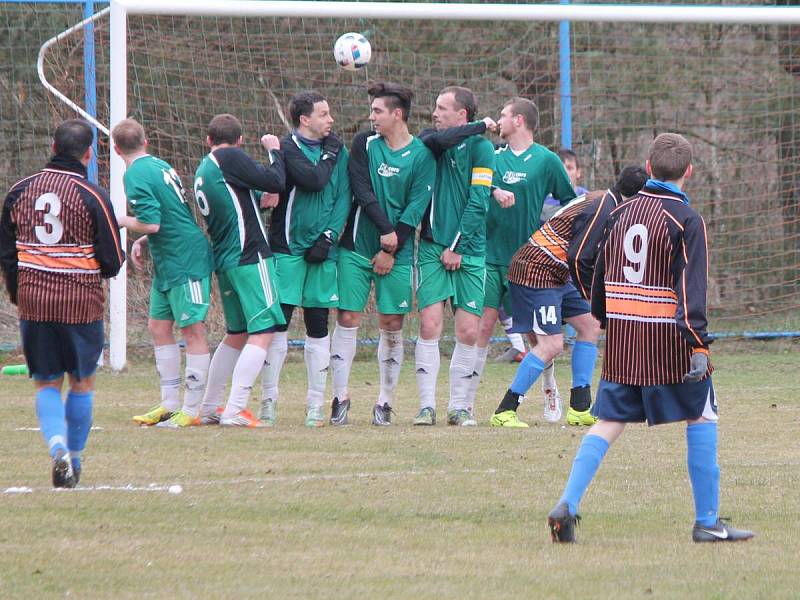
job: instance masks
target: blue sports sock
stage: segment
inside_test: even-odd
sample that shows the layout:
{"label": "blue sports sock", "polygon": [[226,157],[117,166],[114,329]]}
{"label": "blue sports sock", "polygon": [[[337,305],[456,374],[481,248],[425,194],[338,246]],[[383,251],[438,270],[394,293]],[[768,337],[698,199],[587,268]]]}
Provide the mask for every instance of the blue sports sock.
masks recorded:
{"label": "blue sports sock", "polygon": [[67,440],[69,450],[72,457],[73,468],[80,468],[80,456],[85,447],[91,429],[94,392],[78,392],[70,391],[67,396],[66,406]]}
{"label": "blue sports sock", "polygon": [[533,352],[528,352],[520,364],[510,388],[516,394],[524,395],[534,383],[546,366]]}
{"label": "blue sports sock", "polygon": [[53,387],[43,387],[36,392],[36,411],[42,434],[52,456],[55,456],[57,450],[67,451],[67,433],[65,419],[65,410],[60,391]]}
{"label": "blue sports sock", "polygon": [[596,344],[585,341],[576,341],[573,348],[572,353],[571,365],[572,369],[572,387],[575,388],[591,385],[593,373],[598,353],[598,349]]}
{"label": "blue sports sock", "polygon": [[582,497],[592,480],[599,467],[601,462],[609,447],[609,443],[601,437],[596,435],[586,435],[583,439],[574,460],[571,472],[560,501],[568,503],[570,514],[577,514],[578,506]]}
{"label": "blue sports sock", "polygon": [[705,422],[688,425],[686,433],[688,450],[687,455],[688,469],[693,491],[696,514],[696,522],[703,526],[712,526],[716,523],[718,516],[720,469],[717,462],[717,424],[712,422]]}

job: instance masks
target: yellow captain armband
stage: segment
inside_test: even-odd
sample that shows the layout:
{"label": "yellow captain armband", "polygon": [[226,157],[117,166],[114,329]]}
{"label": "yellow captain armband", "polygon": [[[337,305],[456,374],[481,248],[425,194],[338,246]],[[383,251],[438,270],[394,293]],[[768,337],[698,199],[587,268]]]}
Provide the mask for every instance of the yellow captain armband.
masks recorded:
{"label": "yellow captain armband", "polygon": [[471,181],[471,185],[480,185],[488,187],[492,186],[493,171],[490,168],[476,167],[472,169]]}

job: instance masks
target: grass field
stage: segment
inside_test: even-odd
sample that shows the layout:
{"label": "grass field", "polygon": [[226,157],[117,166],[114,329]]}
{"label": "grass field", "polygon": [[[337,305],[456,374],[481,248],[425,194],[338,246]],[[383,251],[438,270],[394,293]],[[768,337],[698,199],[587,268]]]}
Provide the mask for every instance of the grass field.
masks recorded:
{"label": "grass field", "polygon": [[[407,356],[399,397],[396,426],[380,430],[369,425],[377,368],[370,360],[354,365],[352,426],[311,430],[302,426],[305,373],[296,356],[285,368],[278,426],[270,430],[228,430],[201,428],[179,431],[134,427],[129,416],[149,407],[158,392],[153,366],[143,360],[124,375],[101,374],[94,423],[79,490],[54,492],[49,488],[49,462],[38,432],[19,429],[36,427],[29,381],[5,376],[0,382],[0,519],[0,598],[534,598],[796,598],[800,473],[797,418],[798,354],[796,345],[751,345],[717,350],[715,382],[721,410],[722,512],[759,535],[744,544],[694,545],[690,539],[693,510],[685,464],[684,426],[679,425],[650,429],[632,425],[610,452],[580,509],[584,517],[575,546],[552,545],[544,518],[558,498],[583,431],[543,423],[538,392],[520,411],[532,428],[513,432],[484,426],[513,373],[513,366],[489,364],[479,395],[477,429],[410,427],[417,400],[411,360]],[[446,403],[447,364],[444,360],[439,392],[440,414]],[[556,372],[563,392],[568,388],[567,361],[562,360]],[[31,493],[1,493],[22,485]],[[182,494],[167,493],[174,483],[183,486]]]}

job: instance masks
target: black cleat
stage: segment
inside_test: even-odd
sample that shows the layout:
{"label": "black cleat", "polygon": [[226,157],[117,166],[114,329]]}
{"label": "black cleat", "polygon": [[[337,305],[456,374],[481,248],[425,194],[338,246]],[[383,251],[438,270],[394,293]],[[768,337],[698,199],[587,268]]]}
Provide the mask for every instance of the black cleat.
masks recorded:
{"label": "black cleat", "polygon": [[561,502],[552,510],[548,516],[548,525],[551,531],[551,538],[554,543],[573,543],[576,541],[575,532],[576,525],[580,520],[580,515],[570,515],[567,502]]}
{"label": "black cleat", "polygon": [[388,403],[381,405],[374,405],[372,424],[378,426],[387,426],[391,425],[392,413],[392,409]]}
{"label": "black cleat", "polygon": [[348,425],[348,414],[350,407],[350,399],[345,399],[342,401],[335,397],[332,402],[331,409],[330,424],[336,426]]}
{"label": "black cleat", "polygon": [[705,526],[695,523],[692,533],[692,538],[694,542],[727,542],[746,541],[755,536],[754,532],[748,530],[732,528],[724,519],[719,518],[713,526]]}
{"label": "black cleat", "polygon": [[69,456],[64,450],[59,450],[53,458],[52,475],[52,483],[55,488],[74,488],[77,482],[74,474]]}

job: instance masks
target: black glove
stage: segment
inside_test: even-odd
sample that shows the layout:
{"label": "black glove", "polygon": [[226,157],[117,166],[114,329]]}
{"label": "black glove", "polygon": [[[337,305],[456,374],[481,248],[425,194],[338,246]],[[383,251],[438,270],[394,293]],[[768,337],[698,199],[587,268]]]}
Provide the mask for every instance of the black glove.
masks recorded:
{"label": "black glove", "polygon": [[694,352],[691,357],[691,362],[690,371],[683,376],[683,383],[694,383],[698,382],[706,375],[708,368],[708,354],[704,352]]}
{"label": "black glove", "polygon": [[334,134],[330,134],[322,141],[322,151],[321,160],[336,160],[340,151],[343,146],[343,142]]}
{"label": "black glove", "polygon": [[321,234],[311,247],[310,247],[305,251],[304,256],[305,261],[309,263],[322,263],[327,259],[331,248],[333,244],[332,236],[330,230],[327,230]]}

